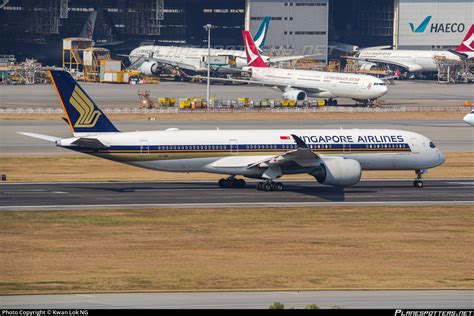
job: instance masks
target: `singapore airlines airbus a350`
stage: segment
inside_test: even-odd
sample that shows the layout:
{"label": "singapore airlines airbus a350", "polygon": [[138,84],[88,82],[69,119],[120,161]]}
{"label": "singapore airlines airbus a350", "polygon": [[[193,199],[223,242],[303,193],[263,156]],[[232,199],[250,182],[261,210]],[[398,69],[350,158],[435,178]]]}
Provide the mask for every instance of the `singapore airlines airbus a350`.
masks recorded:
{"label": "singapore airlines airbus a350", "polygon": [[25,135],[53,142],[58,146],[79,152],[143,168],[173,172],[204,172],[229,175],[229,178],[218,180],[221,187],[245,187],[245,180],[236,178],[237,175],[264,180],[257,184],[257,189],[262,191],[283,190],[283,183],[274,181],[285,175],[305,173],[312,175],[320,184],[344,187],[359,183],[363,170],[414,170],[416,174],[415,187],[423,187],[421,176],[427,169],[435,167],[443,163],[445,158],[442,152],[425,136],[408,131],[377,129],[318,129],[230,130],[177,130],[120,132],[97,106],[87,94],[67,72],[51,70],[50,74],[74,137],[62,139],[52,136],[30,133],[20,133]]}

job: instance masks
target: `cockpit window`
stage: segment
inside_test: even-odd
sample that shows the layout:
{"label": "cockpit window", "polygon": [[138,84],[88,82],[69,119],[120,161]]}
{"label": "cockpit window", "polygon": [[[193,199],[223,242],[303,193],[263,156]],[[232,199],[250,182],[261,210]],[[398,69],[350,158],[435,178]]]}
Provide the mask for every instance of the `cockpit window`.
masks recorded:
{"label": "cockpit window", "polygon": [[385,83],[374,83],[374,85],[379,85],[384,86],[387,84]]}
{"label": "cockpit window", "polygon": [[429,143],[430,148],[436,148],[436,145],[432,142]]}

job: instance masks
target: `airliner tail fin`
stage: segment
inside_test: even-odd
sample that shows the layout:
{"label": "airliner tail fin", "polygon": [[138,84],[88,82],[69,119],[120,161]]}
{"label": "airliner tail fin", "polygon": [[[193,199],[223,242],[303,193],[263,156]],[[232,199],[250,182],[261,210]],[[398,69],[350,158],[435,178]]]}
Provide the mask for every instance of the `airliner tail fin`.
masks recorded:
{"label": "airliner tail fin", "polygon": [[266,16],[262,22],[258,30],[253,39],[257,47],[259,52],[261,53],[263,52],[263,48],[265,43],[267,34],[269,27],[270,21],[270,17]]}
{"label": "airliner tail fin", "polygon": [[474,25],[473,23],[465,36],[463,40],[456,50],[456,52],[461,53],[468,53],[474,52]]}
{"label": "airliner tail fin", "polygon": [[68,72],[57,70],[50,70],[50,75],[54,86],[56,90],[70,126],[74,134],[79,133],[93,133],[118,132],[114,125],[94,102],[72,77]]}
{"label": "airliner tail fin", "polygon": [[249,66],[256,67],[267,67],[267,66],[261,56],[251,36],[249,31],[242,31],[242,34],[244,42],[245,49],[247,57],[247,62]]}

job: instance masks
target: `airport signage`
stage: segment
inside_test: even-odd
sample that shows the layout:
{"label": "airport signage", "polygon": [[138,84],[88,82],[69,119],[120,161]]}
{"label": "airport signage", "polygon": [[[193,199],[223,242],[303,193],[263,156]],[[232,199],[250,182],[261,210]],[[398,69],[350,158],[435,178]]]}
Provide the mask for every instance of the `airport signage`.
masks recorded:
{"label": "airport signage", "polygon": [[[463,33],[466,28],[464,23],[431,23],[429,30],[430,30],[430,33]],[[432,16],[427,16],[415,29],[415,25],[411,22],[409,24],[411,31],[415,33],[424,33],[428,26]]]}
{"label": "airport signage", "polygon": [[403,49],[445,49],[458,47],[473,22],[474,10],[474,1],[462,0],[454,0],[450,1],[442,0],[399,0],[398,12],[398,18],[393,26],[398,29],[394,33],[394,45]]}

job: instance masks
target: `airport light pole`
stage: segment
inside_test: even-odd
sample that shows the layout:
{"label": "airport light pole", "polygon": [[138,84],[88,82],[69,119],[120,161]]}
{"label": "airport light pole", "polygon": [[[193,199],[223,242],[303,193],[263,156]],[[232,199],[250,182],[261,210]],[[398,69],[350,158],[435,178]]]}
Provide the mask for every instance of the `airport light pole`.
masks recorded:
{"label": "airport light pole", "polygon": [[207,30],[208,34],[208,49],[207,68],[207,105],[209,108],[210,104],[210,33],[212,26],[211,24],[207,24],[203,27]]}

